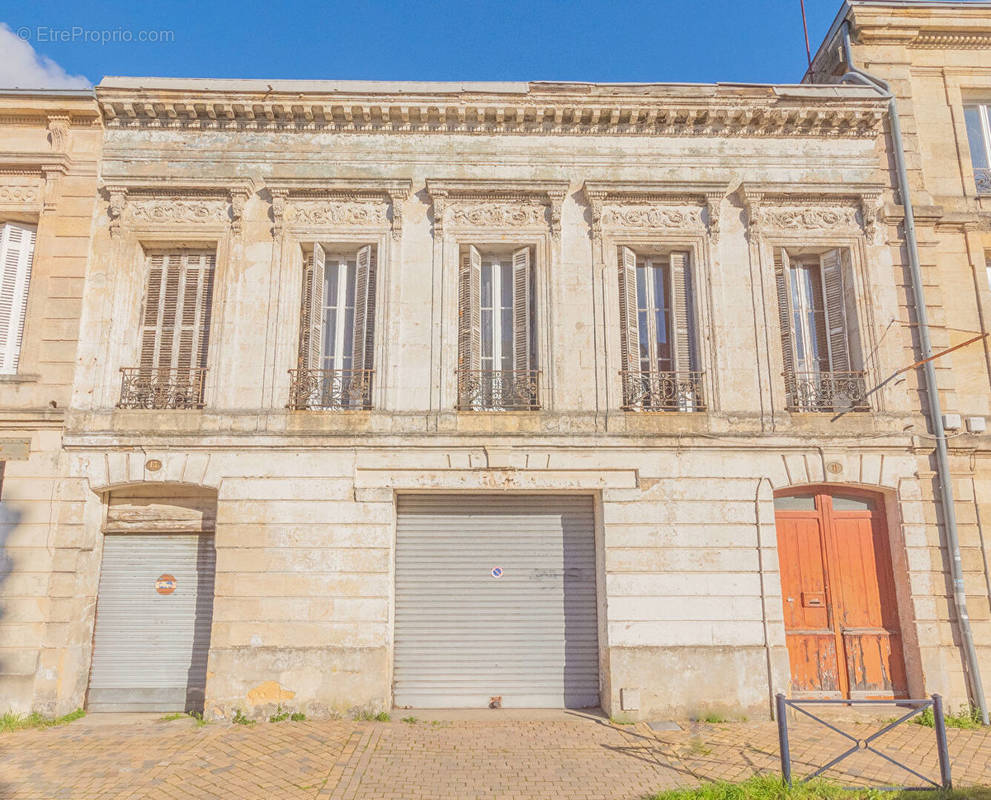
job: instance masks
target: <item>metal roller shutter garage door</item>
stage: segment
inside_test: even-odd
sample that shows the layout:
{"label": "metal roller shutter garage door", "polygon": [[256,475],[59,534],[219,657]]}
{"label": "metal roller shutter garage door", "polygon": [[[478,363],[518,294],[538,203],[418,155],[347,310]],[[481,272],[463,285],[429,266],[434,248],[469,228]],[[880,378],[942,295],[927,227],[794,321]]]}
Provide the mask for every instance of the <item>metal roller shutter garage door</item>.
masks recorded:
{"label": "metal roller shutter garage door", "polygon": [[[214,536],[206,534],[112,534],[105,535],[87,708],[91,711],[177,711],[202,710],[207,660],[211,631],[215,565]],[[159,581],[164,575],[174,578],[174,590],[169,592],[168,580]]]}
{"label": "metal roller shutter garage door", "polygon": [[488,707],[492,698],[501,698],[502,707],[595,707],[599,705],[597,628],[593,507],[591,498],[540,496],[408,496],[399,498],[396,553],[395,704],[400,707]]}

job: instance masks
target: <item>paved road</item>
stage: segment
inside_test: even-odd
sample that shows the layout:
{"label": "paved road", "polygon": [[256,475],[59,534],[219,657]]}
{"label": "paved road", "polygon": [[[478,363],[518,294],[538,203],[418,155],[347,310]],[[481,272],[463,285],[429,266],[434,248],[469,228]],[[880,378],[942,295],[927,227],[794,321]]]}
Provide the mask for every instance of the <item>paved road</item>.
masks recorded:
{"label": "paved road", "polygon": [[[163,721],[154,718],[128,723],[82,721],[59,728],[16,732],[0,736],[0,797],[4,800],[97,800],[149,798],[204,798],[346,800],[467,800],[474,798],[517,800],[636,800],[659,790],[714,779],[741,779],[756,771],[777,769],[777,740],[773,723],[688,725],[688,731],[654,732],[647,725],[619,726],[597,717],[561,715],[554,719],[444,720],[386,723],[341,721],[195,726],[191,720]],[[991,784],[991,732],[949,731],[956,785]],[[926,774],[938,776],[933,730],[906,724],[883,738],[882,749]],[[843,750],[843,740],[824,729],[800,722],[793,724],[793,757],[798,775]],[[907,778],[881,760],[860,753],[832,776],[846,783],[904,783]],[[872,725],[848,725],[860,737],[873,730]]]}

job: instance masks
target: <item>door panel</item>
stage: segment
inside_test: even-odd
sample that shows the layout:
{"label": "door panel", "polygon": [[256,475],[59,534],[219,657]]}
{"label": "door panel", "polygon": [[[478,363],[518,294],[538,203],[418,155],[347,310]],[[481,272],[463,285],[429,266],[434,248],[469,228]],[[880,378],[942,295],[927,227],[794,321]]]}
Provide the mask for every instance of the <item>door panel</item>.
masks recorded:
{"label": "door panel", "polygon": [[821,491],[815,497],[815,510],[793,510],[800,505],[787,496],[777,503],[776,519],[786,635],[792,674],[792,686],[794,693],[824,696],[839,694],[850,697],[907,697],[907,685],[889,548],[883,511],[869,495],[846,490],[834,507],[831,495]]}

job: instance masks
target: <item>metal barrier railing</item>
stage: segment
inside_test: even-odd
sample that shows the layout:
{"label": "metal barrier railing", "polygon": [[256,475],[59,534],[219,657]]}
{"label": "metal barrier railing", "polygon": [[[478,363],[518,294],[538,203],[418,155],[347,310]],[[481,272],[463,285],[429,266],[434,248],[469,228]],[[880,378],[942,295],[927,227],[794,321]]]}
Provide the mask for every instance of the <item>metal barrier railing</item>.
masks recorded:
{"label": "metal barrier railing", "polygon": [[[925,700],[863,700],[835,699],[789,700],[780,692],[776,696],[776,714],[778,729],[782,777],[790,787],[793,781],[792,776],[787,715],[787,709],[791,708],[849,740],[854,744],[841,754],[798,781],[804,783],[821,776],[847,758],[858,752],[868,752],[906,771],[923,782],[923,786],[884,786],[871,788],[889,790],[939,790],[952,788],[951,770],[941,695],[935,694]],[[932,707],[940,771],[940,784],[872,746],[878,739],[893,729],[925,711]],[[867,705],[899,707],[912,706],[912,710],[867,737],[861,738],[854,736],[802,707],[807,706],[863,706]]]}

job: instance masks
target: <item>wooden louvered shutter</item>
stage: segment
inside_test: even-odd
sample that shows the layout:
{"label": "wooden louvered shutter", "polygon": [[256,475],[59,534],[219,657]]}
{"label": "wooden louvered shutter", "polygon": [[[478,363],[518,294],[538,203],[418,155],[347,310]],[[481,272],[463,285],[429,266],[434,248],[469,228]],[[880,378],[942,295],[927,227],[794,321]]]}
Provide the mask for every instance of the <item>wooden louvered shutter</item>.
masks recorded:
{"label": "wooden louvered shutter", "polygon": [[530,340],[531,322],[530,318],[531,304],[531,260],[529,247],[524,247],[514,252],[512,260],[513,282],[513,369],[517,371],[529,371],[531,367],[531,353]]}
{"label": "wooden louvered shutter", "polygon": [[17,371],[22,340],[36,235],[36,231],[33,227],[9,223],[2,226],[2,235],[0,239],[0,374],[15,374]]}
{"label": "wooden louvered shutter", "polygon": [[674,340],[674,369],[680,373],[697,370],[696,357],[696,335],[694,313],[694,297],[689,252],[671,252],[670,257],[670,268],[672,299],[672,309]]}
{"label": "wooden louvered shutter", "polygon": [[794,373],[796,359],[794,345],[793,319],[790,286],[790,264],[787,252],[782,247],[775,251],[774,257],[780,332],[782,347],[784,371],[788,375]]}
{"label": "wooden louvered shutter", "polygon": [[473,246],[469,246],[462,260],[459,278],[459,344],[458,369],[462,371],[476,371],[480,368],[481,352],[481,257],[479,251]]}
{"label": "wooden louvered shutter", "polygon": [[637,372],[641,370],[636,277],[636,254],[629,247],[619,247],[619,287],[621,338],[621,350],[622,370],[629,372]]}
{"label": "wooden louvered shutter", "polygon": [[191,369],[206,367],[212,304],[212,295],[215,258],[214,253],[156,253],[149,256],[145,309],[142,327],[140,365],[142,373],[175,371],[178,377],[189,378]]}
{"label": "wooden louvered shutter", "polygon": [[315,244],[309,263],[304,269],[301,299],[299,365],[299,369],[322,369],[323,322],[323,295],[325,279],[325,253],[321,245]]}
{"label": "wooden louvered shutter", "polygon": [[375,248],[369,244],[359,249],[357,256],[356,283],[352,356],[352,369],[357,370],[372,370],[373,354],[376,270]]}
{"label": "wooden louvered shutter", "polygon": [[845,372],[851,369],[843,273],[843,263],[840,250],[834,249],[823,254],[820,258],[820,269],[822,280],[830,370],[834,372]]}

